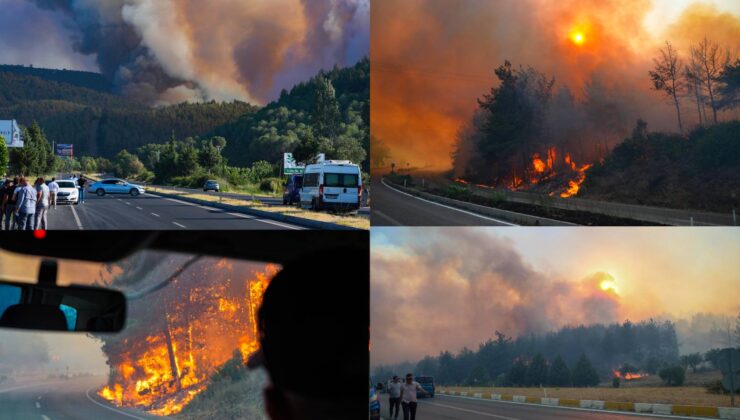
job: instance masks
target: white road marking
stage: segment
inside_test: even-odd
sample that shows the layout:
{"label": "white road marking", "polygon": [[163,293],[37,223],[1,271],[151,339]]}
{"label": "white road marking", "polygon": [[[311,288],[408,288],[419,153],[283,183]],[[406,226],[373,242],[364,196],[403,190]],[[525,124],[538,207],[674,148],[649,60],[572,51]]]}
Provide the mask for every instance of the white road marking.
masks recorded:
{"label": "white road marking", "polygon": [[180,227],[185,228],[186,228],[186,226],[181,224],[177,222],[175,222],[173,221],[172,223]]}
{"label": "white road marking", "polygon": [[140,210],[144,210],[140,207],[136,206],[137,209]]}
{"label": "white road marking", "polygon": [[129,202],[125,202],[125,204],[130,205],[132,204]]}
{"label": "white road marking", "polygon": [[159,217],[161,216],[157,214],[152,212],[153,213],[149,213],[152,214],[154,216]]}
{"label": "white road marking", "polygon": [[35,404],[37,409],[40,409],[40,403],[37,401]]}
{"label": "white road marking", "polygon": [[204,206],[197,206],[200,207],[202,209],[210,211],[223,212],[224,212],[224,210],[212,207]]}
{"label": "white road marking", "polygon": [[261,222],[272,224],[278,226],[287,228],[295,230],[306,230],[303,227],[286,224],[270,220],[264,219],[258,219],[254,216],[231,212],[227,214],[234,216],[243,218],[250,219]]}
{"label": "white road marking", "polygon": [[455,410],[471,413],[483,416],[490,417],[507,420],[519,420],[512,417],[502,416],[484,412],[468,409],[461,408],[444,404],[432,403],[425,403],[425,405],[431,405],[436,406],[443,407]]}
{"label": "white road marking", "polygon": [[78,216],[74,205],[71,205],[71,209],[75,220],[79,230],[83,230],[84,229]]}
{"label": "white road marking", "polygon": [[48,416],[44,415],[41,415],[42,419],[45,420],[51,420]]}
{"label": "white road marking", "polygon": [[[477,401],[484,401],[492,403],[496,403],[522,405],[551,409],[570,410],[586,411],[604,414],[617,414],[626,416],[647,417],[656,418],[677,419],[694,420],[698,417],[693,417],[674,415],[668,415],[648,413],[642,413],[622,411],[574,407],[560,406],[545,405],[533,403],[519,402],[498,400],[494,400],[472,397],[460,396],[444,395],[444,397],[463,399],[467,399]],[[434,403],[429,404],[434,405]]]}
{"label": "white road marking", "polygon": [[115,408],[105,404],[103,404],[97,401],[90,396],[90,391],[92,388],[87,390],[86,395],[89,400],[94,403],[102,407],[118,413],[135,419],[142,420],[148,420],[143,418],[126,412]]}
{"label": "white road marking", "polygon": [[453,210],[480,218],[500,223],[509,226],[519,226],[512,223],[489,217],[478,214],[439,203],[415,196],[402,191],[396,189],[390,186],[386,183],[384,179],[381,179],[381,183],[386,187],[391,190],[397,193],[405,195],[415,199],[423,201],[429,203],[452,210]]}

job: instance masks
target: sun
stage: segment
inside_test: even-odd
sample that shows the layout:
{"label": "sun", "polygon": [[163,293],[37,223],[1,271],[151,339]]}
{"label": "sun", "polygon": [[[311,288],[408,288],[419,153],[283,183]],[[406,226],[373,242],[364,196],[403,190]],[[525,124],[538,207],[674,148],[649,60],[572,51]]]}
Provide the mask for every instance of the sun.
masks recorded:
{"label": "sun", "polygon": [[579,32],[574,32],[571,36],[571,40],[577,45],[582,45],[585,41],[585,36],[582,32],[578,31]]}
{"label": "sun", "polygon": [[618,288],[615,280],[611,279],[605,279],[600,282],[599,286],[601,290],[607,292],[611,291],[616,294],[618,294]]}

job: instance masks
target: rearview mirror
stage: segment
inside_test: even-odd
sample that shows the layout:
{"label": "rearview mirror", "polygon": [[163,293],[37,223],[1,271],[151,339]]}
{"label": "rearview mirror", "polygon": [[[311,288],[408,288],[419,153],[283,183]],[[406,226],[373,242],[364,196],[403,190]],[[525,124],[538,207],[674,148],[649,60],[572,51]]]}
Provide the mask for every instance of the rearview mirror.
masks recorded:
{"label": "rearview mirror", "polygon": [[92,332],[118,332],[124,327],[126,315],[126,298],[121,292],[94,287],[80,286],[56,286],[56,261],[44,260],[42,264],[38,283],[19,283],[0,280],[0,327],[38,330]]}

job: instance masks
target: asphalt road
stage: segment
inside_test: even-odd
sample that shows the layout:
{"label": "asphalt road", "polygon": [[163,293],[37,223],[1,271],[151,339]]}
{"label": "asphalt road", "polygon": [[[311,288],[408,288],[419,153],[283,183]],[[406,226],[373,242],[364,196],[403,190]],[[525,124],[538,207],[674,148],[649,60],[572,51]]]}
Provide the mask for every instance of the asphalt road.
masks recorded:
{"label": "asphalt road", "polygon": [[302,227],[291,224],[196,204],[180,200],[162,197],[147,193],[136,197],[128,195],[107,195],[100,197],[86,192],[86,202],[78,205],[63,204],[48,210],[48,229],[64,229],[68,230],[85,229],[103,230],[116,229],[148,229],[152,230],[179,229],[227,229],[231,230],[244,229],[304,229]]}
{"label": "asphalt road", "polygon": [[372,177],[372,199],[371,226],[507,226],[511,223],[436,203],[406,194],[390,187],[377,176]]}
{"label": "asphalt road", "polygon": [[144,414],[139,411],[114,407],[95,395],[95,390],[107,381],[104,376],[93,376],[61,380],[54,380],[8,385],[0,388],[0,420],[77,420],[81,419],[90,420],[96,419],[127,420],[135,419],[144,420],[157,419],[161,417]]}
{"label": "asphalt road", "polygon": [[[587,420],[591,419],[604,420],[628,420],[677,418],[669,416],[655,416],[642,414],[636,415],[608,412],[562,408],[504,402],[438,395],[433,398],[419,399],[416,420],[452,420],[456,419],[475,420],[488,420],[492,419],[513,420]],[[383,419],[389,419],[388,414],[389,407],[387,394],[383,394],[381,405],[381,414]],[[402,412],[398,419],[404,418]]]}

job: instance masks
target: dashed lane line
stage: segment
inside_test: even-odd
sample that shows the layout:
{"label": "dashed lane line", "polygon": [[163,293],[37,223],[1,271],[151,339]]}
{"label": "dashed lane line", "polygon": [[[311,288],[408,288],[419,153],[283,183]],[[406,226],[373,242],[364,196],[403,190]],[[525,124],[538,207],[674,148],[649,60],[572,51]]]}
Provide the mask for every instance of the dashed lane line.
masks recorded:
{"label": "dashed lane line", "polygon": [[175,225],[176,225],[182,228],[187,228],[186,226],[181,224],[177,222],[173,222],[175,221],[171,222]]}
{"label": "dashed lane line", "polygon": [[150,214],[156,217],[161,217],[159,214],[151,212]]}

